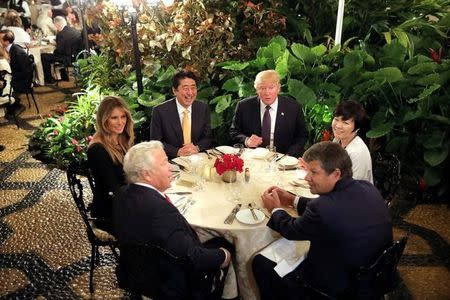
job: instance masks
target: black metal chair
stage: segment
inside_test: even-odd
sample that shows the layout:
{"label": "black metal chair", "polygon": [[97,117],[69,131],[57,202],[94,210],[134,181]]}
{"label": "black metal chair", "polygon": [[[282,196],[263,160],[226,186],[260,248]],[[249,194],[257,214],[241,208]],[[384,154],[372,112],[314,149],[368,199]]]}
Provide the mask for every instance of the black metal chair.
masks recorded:
{"label": "black metal chair", "polygon": [[[93,277],[95,268],[100,258],[99,247],[109,247],[117,260],[119,256],[116,250],[118,244],[116,238],[111,234],[103,230],[96,228],[93,223],[96,219],[91,217],[87,208],[83,194],[83,186],[80,179],[78,178],[74,167],[70,166],[69,167],[66,172],[70,191],[80,214],[85,225],[88,239],[91,245],[90,275],[89,280],[89,290],[91,294],[94,292]],[[89,184],[94,184],[93,179],[88,176]]]}
{"label": "black metal chair", "polygon": [[25,83],[25,86],[20,88],[14,88],[14,94],[25,94],[28,102],[28,107],[31,108],[30,95],[34,103],[37,112],[39,115],[39,110],[34,94],[34,80],[36,72],[36,65],[33,54],[28,54],[29,63],[30,67],[31,65],[32,71],[29,75]]}
{"label": "black metal chair", "polygon": [[401,180],[401,174],[400,172],[401,166],[400,162],[398,158],[395,154],[389,153],[376,152],[372,154],[372,162],[373,170],[374,184],[378,189],[383,197],[388,207],[390,206],[391,202],[395,196]]}
{"label": "black metal chair", "polygon": [[363,299],[367,300],[372,299],[384,299],[384,295],[389,293],[395,290],[399,284],[401,278],[398,274],[397,267],[407,242],[408,235],[395,242],[383,251],[376,259],[366,266],[360,268],[350,275],[350,284],[348,289],[341,295],[332,295],[327,292],[313,286],[307,283],[303,283],[306,293],[306,299]]}
{"label": "black metal chair", "polygon": [[[119,286],[130,294],[132,299],[144,296],[154,299],[167,299],[167,297],[173,297],[178,299],[205,300],[220,299],[223,289],[224,273],[220,270],[210,272],[199,275],[192,273],[191,265],[188,259],[184,257],[179,257],[156,245],[137,243],[132,243],[124,242],[119,244],[120,254],[119,263],[116,269],[116,273]],[[186,288],[176,289],[180,294],[176,296],[169,292],[170,288],[164,285],[168,283]]]}

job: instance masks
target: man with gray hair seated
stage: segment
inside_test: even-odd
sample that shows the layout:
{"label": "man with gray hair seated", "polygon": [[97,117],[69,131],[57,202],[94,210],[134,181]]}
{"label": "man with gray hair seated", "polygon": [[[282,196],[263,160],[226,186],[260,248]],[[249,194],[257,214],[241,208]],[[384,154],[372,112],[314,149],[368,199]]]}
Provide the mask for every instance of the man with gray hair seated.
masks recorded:
{"label": "man with gray hair seated", "polygon": [[[145,261],[137,261],[136,257],[127,253],[122,247],[119,265],[122,272],[120,276],[133,290],[156,299],[217,299],[221,296],[228,267],[230,263],[233,246],[222,238],[216,237],[202,244],[195,232],[164,192],[171,184],[172,179],[168,159],[161,142],[157,141],[151,141],[138,144],[129,149],[124,158],[123,166],[129,185],[123,187],[118,191],[113,204],[113,222],[119,245],[151,245],[161,249],[171,257],[175,257],[186,263],[181,265],[163,256],[155,258],[151,255],[145,257]],[[221,279],[215,283],[215,288],[212,293],[210,288],[206,291],[199,286],[205,287],[202,279],[211,272],[222,273]],[[151,280],[156,278],[155,282]]]}
{"label": "man with gray hair seated", "polygon": [[[70,65],[78,53],[81,49],[82,45],[81,32],[67,25],[67,22],[65,18],[61,16],[54,17],[54,24],[58,33],[56,36],[56,48],[53,54],[49,53],[45,53],[41,54],[41,58],[43,67],[45,83],[47,84],[51,84],[55,81],[51,73],[51,64],[58,62],[62,63],[66,66]],[[68,80],[68,75],[63,68],[61,75],[61,80]]]}

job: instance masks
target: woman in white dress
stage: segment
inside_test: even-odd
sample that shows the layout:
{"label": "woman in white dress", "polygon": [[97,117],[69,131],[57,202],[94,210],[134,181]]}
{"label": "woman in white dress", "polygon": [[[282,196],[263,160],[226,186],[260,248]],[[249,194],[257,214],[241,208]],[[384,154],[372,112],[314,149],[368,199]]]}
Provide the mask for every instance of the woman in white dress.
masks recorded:
{"label": "woman in white dress", "polygon": [[42,32],[45,37],[48,36],[55,36],[56,34],[56,28],[53,22],[52,17],[52,9],[50,5],[42,5],[40,9],[39,15],[36,22],[36,26],[41,29]]}
{"label": "woman in white dress", "polygon": [[362,105],[354,101],[348,100],[346,101],[342,101],[336,108],[334,112],[334,117],[332,123],[332,128],[334,137],[333,141],[339,143],[347,152],[351,159],[352,163],[353,179],[367,180],[373,184],[372,165],[371,156],[368,148],[362,139],[358,136],[358,132],[366,119],[366,113]]}

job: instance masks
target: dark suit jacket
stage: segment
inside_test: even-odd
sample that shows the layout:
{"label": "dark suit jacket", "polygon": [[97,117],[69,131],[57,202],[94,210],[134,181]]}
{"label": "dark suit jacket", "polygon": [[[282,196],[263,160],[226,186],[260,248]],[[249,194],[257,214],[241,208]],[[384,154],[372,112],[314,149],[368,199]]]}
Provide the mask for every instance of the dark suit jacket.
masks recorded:
{"label": "dark suit jacket", "polygon": [[[176,157],[178,151],[183,145],[183,137],[182,128],[176,104],[176,99],[173,98],[153,108],[150,132],[150,138],[153,140],[160,140],[164,145],[165,151],[170,159]],[[212,140],[211,137],[210,112],[209,107],[204,103],[197,100],[192,103],[191,130],[191,140],[193,144],[199,147],[200,151],[210,148]]]}
{"label": "dark suit jacket", "polygon": [[[284,96],[278,96],[278,105],[275,128],[274,135],[274,143],[279,153],[286,153],[291,156],[298,157],[302,155],[304,151],[304,147],[308,137],[308,134],[302,110],[301,105],[291,98]],[[238,103],[230,130],[230,135],[234,143],[240,143],[244,144],[246,138],[254,134],[261,136],[261,127],[260,102],[259,97],[246,98]]]}
{"label": "dark suit jacket", "polygon": [[358,267],[366,265],[392,243],[392,226],[388,210],[382,197],[373,185],[368,182],[350,179],[341,179],[336,185],[333,191],[312,200],[300,199],[297,209],[300,217],[296,218],[291,217],[283,210],[275,211],[268,223],[269,227],[278,232],[284,237],[291,240],[308,240],[312,243],[306,260],[295,270],[301,272],[306,280],[316,287],[324,289],[333,294],[340,294],[347,288],[349,275],[353,271]]}
{"label": "dark suit jacket", "polygon": [[[148,187],[134,184],[130,184],[120,188],[117,196],[114,201],[113,216],[115,231],[119,243],[143,243],[158,246],[177,257],[184,258],[192,268],[192,274],[180,272],[179,267],[167,263],[162,270],[158,267],[138,270],[134,273],[143,273],[147,272],[151,274],[142,274],[142,278],[153,278],[159,275],[163,290],[172,295],[177,294],[183,299],[182,294],[186,295],[188,287],[189,276],[203,272],[208,272],[219,269],[225,258],[224,252],[220,249],[207,249],[200,242],[197,235],[177,209],[156,191]],[[142,283],[148,285],[153,283],[149,281]],[[166,299],[171,297],[161,297]]]}
{"label": "dark suit jacket", "polygon": [[81,32],[67,25],[63,29],[63,30],[57,33],[56,38],[56,48],[54,54],[62,59],[63,63],[69,65],[73,60],[73,59],[83,47],[82,45]]}
{"label": "dark suit jacket", "polygon": [[33,68],[31,63],[26,52],[22,47],[18,45],[13,43],[11,46],[9,53],[10,57],[10,63],[12,75],[11,85],[16,92],[21,92],[31,87],[32,80],[33,74]]}

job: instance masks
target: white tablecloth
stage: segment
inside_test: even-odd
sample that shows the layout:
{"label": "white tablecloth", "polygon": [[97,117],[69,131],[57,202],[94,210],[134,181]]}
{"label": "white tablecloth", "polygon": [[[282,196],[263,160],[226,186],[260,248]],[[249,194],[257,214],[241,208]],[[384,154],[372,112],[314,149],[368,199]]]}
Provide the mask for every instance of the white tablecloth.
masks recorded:
{"label": "white tablecloth", "polygon": [[49,45],[39,46],[30,47],[28,51],[29,51],[29,54],[33,54],[35,60],[36,68],[36,80],[38,84],[43,85],[44,85],[44,78],[43,67],[41,59],[41,53],[51,53],[55,50],[55,46],[50,44]]}
{"label": "white tablecloth", "polygon": [[[211,179],[204,184],[202,189],[188,187],[184,181],[177,181],[169,191],[192,191],[192,197],[196,202],[186,211],[185,216],[189,223],[200,232],[211,231],[219,234],[234,244],[236,251],[235,268],[241,299],[259,299],[258,294],[251,270],[251,259],[255,253],[262,249],[280,236],[266,226],[267,218],[261,223],[256,225],[249,225],[243,224],[236,220],[231,224],[224,224],[224,220],[237,203],[242,203],[242,209],[247,208],[248,203],[256,202],[260,208],[262,203],[260,197],[264,190],[277,183],[283,183],[285,188],[307,197],[314,197],[307,188],[299,187],[293,187],[287,183],[294,179],[301,181],[297,176],[299,172],[295,170],[282,172],[274,170],[269,171],[267,167],[268,163],[263,160],[252,158],[252,149],[246,149],[242,156],[245,163],[244,167],[250,167],[250,183],[244,183],[244,173],[238,173],[238,181],[234,183],[224,183],[213,168]],[[206,164],[213,165],[215,158],[209,160],[205,154],[198,154],[201,162],[196,162],[199,166]],[[234,200],[231,196],[238,189],[240,194],[240,200]],[[291,213],[295,213],[292,209]]]}

